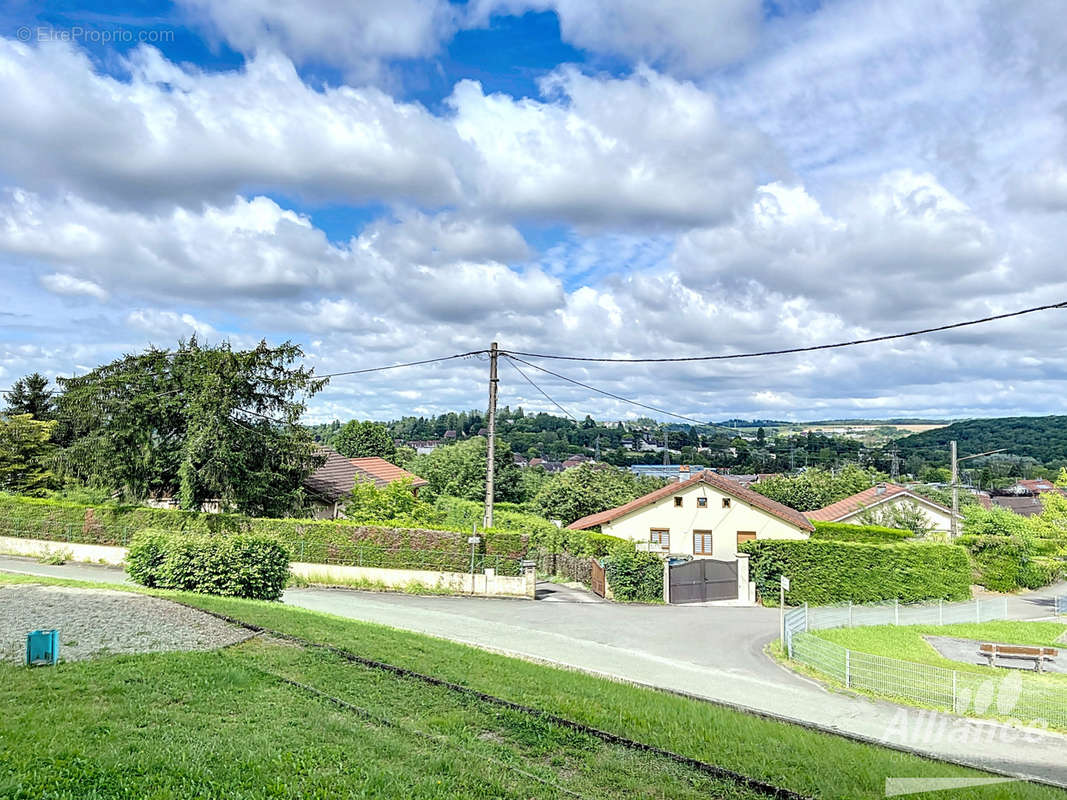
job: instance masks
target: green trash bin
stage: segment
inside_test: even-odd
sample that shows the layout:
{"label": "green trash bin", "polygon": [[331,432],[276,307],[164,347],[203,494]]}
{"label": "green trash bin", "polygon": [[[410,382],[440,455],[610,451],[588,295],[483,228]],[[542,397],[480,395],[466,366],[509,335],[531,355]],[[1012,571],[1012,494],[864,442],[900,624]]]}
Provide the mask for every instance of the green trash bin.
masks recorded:
{"label": "green trash bin", "polygon": [[27,666],[39,666],[54,665],[58,662],[60,646],[58,630],[36,630],[28,633],[26,637],[26,658],[25,662]]}

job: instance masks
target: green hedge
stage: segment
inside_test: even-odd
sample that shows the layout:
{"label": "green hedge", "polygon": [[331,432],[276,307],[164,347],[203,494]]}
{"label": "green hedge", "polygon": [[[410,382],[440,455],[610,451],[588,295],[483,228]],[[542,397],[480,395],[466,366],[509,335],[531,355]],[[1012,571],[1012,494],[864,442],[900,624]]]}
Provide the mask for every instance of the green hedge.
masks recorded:
{"label": "green hedge", "polygon": [[791,587],[786,599],[790,604],[807,603],[818,605],[849,601],[860,603],[895,599],[905,603],[936,599],[961,600],[970,598],[972,570],[967,550],[954,545],[914,544],[875,545],[848,542],[769,540],[745,542],[738,550],[750,554],[750,575],[763,602],[777,605],[780,575],[790,577]]}
{"label": "green hedge", "polygon": [[[357,563],[359,559],[378,552],[374,566],[408,566],[415,551],[431,551],[435,554],[466,554],[469,569],[469,547],[466,533],[455,530],[400,528],[387,525],[358,524],[341,520],[316,520],[256,518],[225,514],[213,514],[117,505],[87,506],[74,503],[0,494],[0,534],[62,541],[126,546],[135,532],[146,528],[195,534],[249,533],[271,537],[289,548],[292,559],[328,563]],[[480,534],[482,538],[477,555],[503,574],[518,574],[517,560],[527,554],[529,537],[526,533],[494,529]],[[396,554],[398,560],[390,562],[388,554]]]}
{"label": "green hedge", "polygon": [[219,536],[145,529],[132,536],[127,559],[127,570],[135,581],[145,586],[264,600],[278,600],[289,578],[289,555],[287,549],[276,540],[268,536],[253,534],[239,534]]}
{"label": "green hedge", "polygon": [[[543,553],[564,553],[580,557],[589,556],[601,557],[606,555],[611,546],[622,540],[596,531],[572,530],[561,528],[543,517],[522,510],[517,504],[497,503],[494,508],[494,523],[498,528],[522,532],[529,535],[529,547]],[[470,530],[473,523],[481,526],[484,510],[483,503],[452,497],[438,497],[434,506],[445,513],[445,524],[464,530]],[[494,528],[489,532],[491,536],[499,535]]]}
{"label": "green hedge", "polygon": [[886,544],[897,543],[914,537],[914,533],[909,530],[892,528],[875,525],[858,525],[836,522],[824,522],[814,521],[815,530],[811,535],[811,539],[838,541],[856,542],[870,544]]}
{"label": "green hedge", "polygon": [[957,541],[972,554],[976,568],[976,582],[992,591],[1011,592],[1023,588],[1036,589],[1050,584],[1059,578],[1063,570],[1063,562],[1056,558],[1047,557],[1047,553],[1052,552],[1044,545],[1048,543],[1027,535],[1008,535],[978,534],[961,536]]}
{"label": "green hedge", "polygon": [[618,540],[604,560],[605,574],[616,601],[663,602],[663,579],[664,563],[662,559],[654,554],[636,551],[633,543]]}

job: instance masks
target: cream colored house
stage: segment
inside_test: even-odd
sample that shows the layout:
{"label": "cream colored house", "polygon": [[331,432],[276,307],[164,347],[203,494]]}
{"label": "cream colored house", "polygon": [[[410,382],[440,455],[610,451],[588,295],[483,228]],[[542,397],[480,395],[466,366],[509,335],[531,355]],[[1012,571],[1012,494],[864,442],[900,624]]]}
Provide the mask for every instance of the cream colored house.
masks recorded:
{"label": "cream colored house", "polygon": [[683,482],[669,485],[619,507],[585,517],[569,525],[569,529],[584,529],[600,526],[603,533],[637,542],[638,549],[673,556],[689,556],[727,561],[736,559],[738,543],[754,539],[807,539],[814,526],[802,514],[710,471],[704,471]]}
{"label": "cream colored house", "polygon": [[863,524],[864,519],[894,507],[909,504],[918,509],[926,519],[934,531],[949,532],[951,528],[951,509],[910,491],[906,487],[890,483],[879,484],[821,509],[805,512],[805,516],[812,521],[835,522],[854,524]]}

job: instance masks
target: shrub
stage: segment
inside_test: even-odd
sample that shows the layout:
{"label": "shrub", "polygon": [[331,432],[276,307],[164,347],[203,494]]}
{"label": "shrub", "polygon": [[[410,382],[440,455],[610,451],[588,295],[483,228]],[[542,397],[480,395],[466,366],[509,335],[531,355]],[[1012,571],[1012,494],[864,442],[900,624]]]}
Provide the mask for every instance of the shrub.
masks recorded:
{"label": "shrub", "polygon": [[126,559],[126,569],[131,578],[136,582],[147,587],[155,588],[160,586],[161,569],[165,558],[169,536],[167,532],[155,529],[145,529],[138,532],[131,540]]}
{"label": "shrub", "polygon": [[614,594],[614,598],[620,601],[661,602],[663,595],[663,560],[654,554],[636,551],[633,543],[620,540],[611,547],[605,561],[605,574]]}
{"label": "shrub", "polygon": [[846,601],[873,602],[895,599],[905,602],[939,599],[962,600],[970,597],[972,569],[966,550],[955,545],[913,544],[878,545],[849,542],[819,541],[758,540],[744,543],[739,550],[750,554],[750,573],[760,596],[767,604],[777,604],[780,575],[790,577],[791,586],[787,599],[792,603],[827,604]]}
{"label": "shrub", "polygon": [[873,525],[858,525],[836,522],[822,522],[816,521],[814,523],[815,530],[811,535],[811,539],[855,542],[871,544],[887,544],[900,542],[913,537],[913,532],[909,530]]}
{"label": "shrub", "polygon": [[285,547],[270,537],[254,534],[223,535],[219,536],[144,530],[137,533],[131,543],[127,560],[127,570],[134,580],[146,586],[178,590],[275,601],[280,597],[289,576],[289,554]]}

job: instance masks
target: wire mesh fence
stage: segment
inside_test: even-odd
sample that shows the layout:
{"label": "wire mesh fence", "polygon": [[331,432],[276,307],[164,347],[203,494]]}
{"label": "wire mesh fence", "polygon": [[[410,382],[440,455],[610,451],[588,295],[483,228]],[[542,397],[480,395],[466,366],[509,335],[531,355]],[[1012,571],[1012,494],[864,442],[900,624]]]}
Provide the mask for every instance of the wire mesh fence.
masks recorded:
{"label": "wire mesh fence", "polygon": [[571,581],[590,586],[592,579],[592,566],[590,558],[574,556],[567,553],[558,553],[539,552],[530,555],[536,562],[536,568],[538,572],[545,574],[566,578]]}
{"label": "wire mesh fence", "polygon": [[[967,603],[909,605],[885,604],[870,606],[803,607],[790,609],[785,615],[785,642],[789,658],[814,670],[849,688],[866,691],[891,699],[901,700],[965,715],[1016,719],[1026,724],[1044,724],[1067,730],[1067,680],[1045,674],[995,671],[979,666],[970,670],[958,670],[858,652],[816,635],[810,631],[864,625],[934,625],[1009,619],[1007,599],[998,598]],[[1055,598],[1057,613],[1067,608],[1067,596]]]}
{"label": "wire mesh fence", "polygon": [[90,526],[62,521],[38,518],[26,520],[13,516],[0,521],[0,536],[19,538],[32,538],[79,544],[93,544],[119,546],[128,546],[129,540],[137,530],[126,526],[108,526],[94,525]]}

